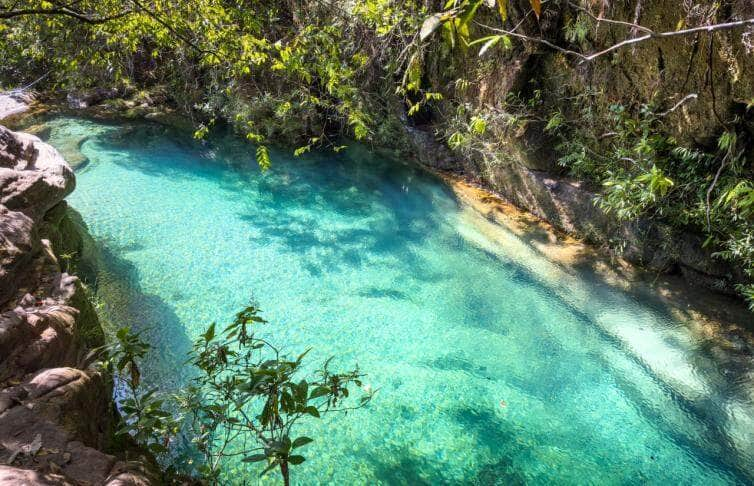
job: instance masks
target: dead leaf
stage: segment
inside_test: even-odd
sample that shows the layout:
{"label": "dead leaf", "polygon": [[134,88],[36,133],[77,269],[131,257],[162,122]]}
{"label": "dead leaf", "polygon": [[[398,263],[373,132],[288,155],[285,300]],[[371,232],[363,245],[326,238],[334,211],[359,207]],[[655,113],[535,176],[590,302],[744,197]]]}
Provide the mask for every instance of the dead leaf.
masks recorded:
{"label": "dead leaf", "polygon": [[530,0],[530,3],[533,10],[538,20],[540,18],[541,12],[541,0]]}

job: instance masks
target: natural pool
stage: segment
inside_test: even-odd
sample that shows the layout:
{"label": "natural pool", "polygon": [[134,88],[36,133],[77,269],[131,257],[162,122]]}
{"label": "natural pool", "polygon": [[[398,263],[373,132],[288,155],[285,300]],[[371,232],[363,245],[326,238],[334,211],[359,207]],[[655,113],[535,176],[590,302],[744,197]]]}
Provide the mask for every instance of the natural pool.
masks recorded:
{"label": "natural pool", "polygon": [[363,150],[295,159],[277,152],[271,171],[261,175],[247,146],[226,139],[203,145],[163,133],[156,125],[108,126],[71,118],[50,121],[52,145],[68,143],[83,132],[91,136],[80,148],[90,162],[77,172],[77,190],[68,200],[81,214],[101,252],[95,283],[105,316],[114,323],[144,329],[156,350],[146,379],[167,389],[179,387],[188,373],[182,362],[189,342],[211,322],[226,323],[253,296],[271,322],[268,337],[293,353],[312,346],[309,358],[318,361],[335,354],[344,367],[357,363],[379,393],[368,409],[314,424],[305,464],[294,469],[294,482],[344,484],[635,484],[741,484],[754,482],[754,415],[751,362],[723,358],[661,308],[552,263],[519,238],[460,205],[442,182],[418,169],[382,160]]}

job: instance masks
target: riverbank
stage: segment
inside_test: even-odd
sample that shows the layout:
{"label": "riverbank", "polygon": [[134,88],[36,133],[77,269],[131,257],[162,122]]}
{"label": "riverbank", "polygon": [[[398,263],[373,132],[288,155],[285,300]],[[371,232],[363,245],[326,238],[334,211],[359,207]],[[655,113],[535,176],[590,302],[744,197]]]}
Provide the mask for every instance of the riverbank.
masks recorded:
{"label": "riverbank", "polygon": [[721,345],[731,349],[739,349],[744,353],[754,355],[754,321],[751,312],[741,300],[724,294],[711,292],[706,288],[694,285],[681,276],[649,271],[635,265],[620,257],[606,255],[605,251],[561,231],[539,218],[518,208],[501,197],[451,172],[427,168],[440,177],[451,187],[459,202],[519,237],[539,253],[566,270],[575,274],[586,272],[599,276],[605,284],[623,291],[636,294],[646,298],[653,295],[678,319],[689,324],[694,332],[702,336],[720,341]]}
{"label": "riverbank", "polygon": [[[90,354],[93,349],[104,344],[104,334],[96,313],[80,280],[69,272],[80,255],[82,236],[70,218],[65,198],[73,191],[75,184],[74,172],[57,151],[33,135],[13,132],[0,125],[0,312],[0,465],[0,482],[11,485],[40,484],[70,484],[145,485],[157,482],[153,462],[113,436],[118,420],[113,400],[113,378],[98,368]],[[0,96],[0,122],[5,115],[17,116],[30,110],[30,105],[20,106]]]}

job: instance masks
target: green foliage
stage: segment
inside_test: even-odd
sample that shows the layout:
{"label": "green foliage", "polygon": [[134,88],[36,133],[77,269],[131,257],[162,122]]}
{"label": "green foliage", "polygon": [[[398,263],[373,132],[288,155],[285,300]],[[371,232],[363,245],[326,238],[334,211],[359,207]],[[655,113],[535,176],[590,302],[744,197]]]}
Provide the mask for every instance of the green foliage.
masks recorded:
{"label": "green foliage", "polygon": [[[319,419],[322,415],[333,412],[346,412],[364,407],[376,393],[362,383],[363,374],[357,369],[341,373],[331,371],[332,357],[314,371],[303,364],[308,350],[291,359],[258,334],[258,328],[266,323],[255,306],[251,305],[239,312],[233,322],[222,330],[212,323],[194,343],[187,362],[196,369],[196,375],[181,393],[169,400],[155,388],[143,389],[139,364],[151,349],[138,334],[125,327],[117,331],[111,344],[94,352],[106,355],[102,365],[113,373],[119,386],[118,406],[123,418],[117,434],[128,435],[157,455],[169,455],[171,442],[179,436],[190,446],[189,456],[199,454],[203,459],[195,469],[179,471],[195,475],[213,484],[228,482],[223,470],[228,461],[239,460],[251,467],[262,462],[261,475],[278,469],[287,485],[290,479],[289,467],[306,461],[301,449],[315,439],[296,435],[296,424],[303,420]],[[350,391],[353,386],[362,387],[365,392],[356,398]]]}
{"label": "green foliage", "polygon": [[583,13],[573,17],[569,17],[564,27],[564,35],[567,41],[573,44],[580,45],[586,44],[590,30],[593,26]]}
{"label": "green foliage", "polygon": [[[40,14],[19,16],[0,21],[0,51],[4,60],[0,75],[3,84],[30,81],[46,73],[39,87],[73,89],[104,86],[120,86],[124,92],[149,89],[154,84],[164,85],[175,102],[204,122],[198,126],[196,137],[205,137],[211,125],[207,121],[220,117],[232,121],[242,135],[250,134],[254,144],[295,143],[316,138],[316,145],[335,146],[334,137],[348,135],[360,140],[371,137],[374,120],[366,107],[375,103],[361,87],[378,78],[375,64],[384,60],[374,42],[364,42],[364,34],[387,41],[396,49],[403,47],[403,31],[414,27],[420,7],[381,0],[362,0],[343,10],[313,0],[297,2],[245,2],[154,0],[103,1],[81,0],[68,9],[83,18],[112,20],[92,23],[67,15]],[[23,0],[8,6],[8,10],[27,11],[51,10],[58,4],[37,0]],[[269,161],[263,156],[258,158],[263,166]]]}
{"label": "green foliage", "polygon": [[159,455],[167,453],[170,440],[180,429],[180,416],[174,415],[166,408],[165,401],[156,388],[145,389],[142,385],[140,363],[149,351],[150,346],[142,340],[140,334],[132,332],[131,328],[125,327],[117,331],[110,344],[95,350],[94,354],[104,354],[105,358],[100,364],[115,377],[117,403],[122,419],[120,426],[116,432],[116,436],[129,436],[139,444],[147,448],[153,453]]}
{"label": "green foliage", "polygon": [[[559,137],[560,163],[577,177],[598,182],[605,188],[596,200],[603,209],[623,220],[643,217],[662,221],[683,231],[690,228],[708,234],[708,245],[717,249],[715,255],[739,265],[750,278],[754,278],[754,193],[742,143],[733,124],[719,136],[716,148],[708,151],[682,146],[669,136],[664,117],[657,114],[654,105],[644,105],[633,115],[622,105],[611,105],[607,115],[597,115],[593,105],[600,102],[601,97],[580,96],[573,105],[578,107],[572,120],[566,122],[562,114],[554,114],[547,123],[547,130]],[[751,286],[740,286],[739,291],[750,299],[754,296]]]}
{"label": "green foliage", "polygon": [[[612,107],[602,94],[586,89],[548,95],[551,105],[545,106],[541,90],[528,88],[525,101],[508,92],[506,107],[466,106],[475,77],[493,64],[491,53],[513,49],[512,39],[528,31],[529,37],[548,10],[562,20],[562,39],[536,39],[574,52],[589,49],[607,3],[521,1],[513,5],[507,0],[447,0],[439,3],[420,0],[357,0],[353,2],[320,2],[315,0],[242,2],[157,0],[80,0],[70,6],[93,23],[70,15],[25,15],[0,21],[0,85],[42,79],[40,86],[51,89],[117,86],[128,92],[160,87],[170,95],[170,100],[199,121],[195,136],[205,137],[216,119],[229,120],[238,132],[256,145],[257,160],[264,171],[271,163],[268,148],[273,142],[294,146],[296,156],[321,147],[340,148],[339,136],[392,144],[402,131],[394,105],[402,102],[409,116],[439,115],[444,121],[438,135],[462,155],[491,159],[507,150],[500,135],[519,136],[530,122],[540,123],[547,135],[557,139],[561,165],[573,176],[595,182],[604,189],[597,203],[620,218],[657,218],[676,226],[706,231],[717,255],[740,264],[748,274],[754,273],[750,249],[752,217],[751,170],[743,156],[747,131],[740,120],[728,120],[716,148],[683,147],[669,135],[671,128],[652,103]],[[57,4],[42,0],[19,0],[5,9],[46,10]],[[463,67],[462,79],[445,85],[437,73]],[[491,14],[497,24],[484,35],[478,17]],[[715,4],[709,8],[711,20],[721,8]]]}
{"label": "green foliage", "polygon": [[504,48],[508,50],[512,48],[512,42],[509,36],[504,34],[502,35],[494,35],[480,38],[469,43],[469,46],[473,46],[481,43],[482,45],[479,51],[478,56],[480,57],[484,56],[487,51],[494,46],[501,42]]}
{"label": "green foliage", "polygon": [[200,371],[182,398],[183,408],[188,411],[196,447],[205,457],[202,473],[205,477],[220,478],[222,461],[240,454],[246,463],[264,462],[263,474],[277,467],[287,479],[289,465],[297,465],[305,461],[299,449],[312,441],[310,437],[294,437],[295,424],[304,419],[320,418],[324,414],[336,411],[347,411],[363,406],[371,400],[373,392],[368,391],[351,404],[349,386],[362,386],[362,375],[358,369],[344,373],[333,373],[330,369],[331,359],[306,377],[301,377],[306,351],[294,358],[287,358],[275,347],[258,335],[258,327],[266,323],[255,306],[249,306],[237,314],[236,319],[221,332],[213,325],[195,342],[190,362]]}
{"label": "green foliage", "polygon": [[268,170],[271,164],[271,163],[267,147],[263,145],[258,145],[256,152],[256,159],[258,164],[260,168],[264,171]]}

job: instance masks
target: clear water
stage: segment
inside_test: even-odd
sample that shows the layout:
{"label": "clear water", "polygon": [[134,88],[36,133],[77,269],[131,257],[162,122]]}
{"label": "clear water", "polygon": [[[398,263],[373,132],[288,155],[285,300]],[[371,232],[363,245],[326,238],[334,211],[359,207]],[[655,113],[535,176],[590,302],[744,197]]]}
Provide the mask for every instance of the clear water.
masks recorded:
{"label": "clear water", "polygon": [[91,162],[78,172],[78,188],[68,201],[80,212],[102,252],[96,282],[104,313],[113,323],[145,329],[156,350],[147,379],[167,389],[179,387],[187,372],[182,361],[189,342],[211,322],[227,323],[252,295],[265,311],[270,339],[294,353],[311,346],[314,362],[335,354],[344,367],[357,363],[379,393],[368,409],[315,423],[308,432],[319,439],[306,450],[309,461],[294,470],[294,482],[305,484],[745,484],[754,481],[754,413],[751,357],[723,356],[656,305],[640,300],[554,264],[515,236],[460,205],[443,183],[415,168],[379,159],[364,150],[298,159],[277,152],[272,171],[260,175],[248,146],[226,139],[202,146],[148,126],[110,127],[62,117],[53,121],[52,144],[60,143],[67,133],[92,133],[81,149]]}

